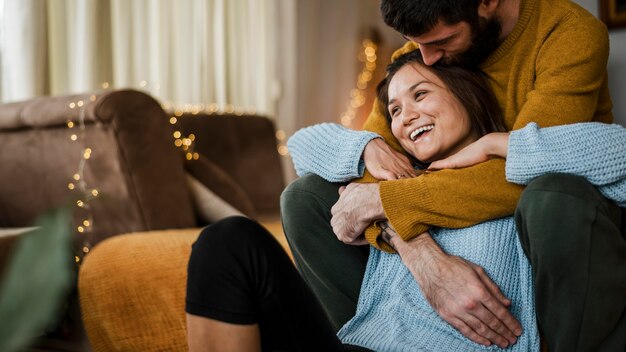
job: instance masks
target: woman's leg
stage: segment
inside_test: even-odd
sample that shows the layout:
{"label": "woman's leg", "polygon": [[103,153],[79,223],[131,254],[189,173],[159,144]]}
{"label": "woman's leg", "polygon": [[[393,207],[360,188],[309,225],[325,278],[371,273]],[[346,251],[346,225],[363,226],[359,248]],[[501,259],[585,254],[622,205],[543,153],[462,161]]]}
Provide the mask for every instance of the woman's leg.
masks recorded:
{"label": "woman's leg", "polygon": [[[209,333],[221,332],[219,350],[224,350],[229,340],[238,344],[251,343],[247,345],[229,345],[238,351],[258,343],[258,335],[263,350],[295,350],[338,351],[343,348],[319,303],[299,274],[278,242],[261,226],[248,218],[231,216],[204,229],[193,247],[189,263],[186,308],[188,315],[190,350],[199,344],[202,348]],[[241,334],[247,338],[240,339]]]}
{"label": "woman's leg", "polygon": [[191,352],[200,351],[222,351],[245,352],[257,352],[261,351],[261,342],[258,324],[246,325],[225,323],[221,321],[190,314],[186,314],[187,326],[188,345]]}

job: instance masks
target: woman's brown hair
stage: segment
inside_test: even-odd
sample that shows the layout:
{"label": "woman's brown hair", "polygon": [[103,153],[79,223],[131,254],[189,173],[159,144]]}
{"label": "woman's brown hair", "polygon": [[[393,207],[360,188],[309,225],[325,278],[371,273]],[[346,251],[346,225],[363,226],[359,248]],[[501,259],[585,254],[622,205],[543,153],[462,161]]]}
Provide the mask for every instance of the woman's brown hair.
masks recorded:
{"label": "woman's brown hair", "polygon": [[387,108],[388,102],[388,85],[399,69],[408,64],[416,63],[428,69],[437,76],[460,102],[468,114],[472,130],[478,137],[493,132],[505,132],[506,129],[501,111],[496,98],[482,73],[478,71],[472,71],[461,67],[439,64],[429,66],[425,65],[419,50],[414,50],[399,57],[387,66],[387,75],[377,86],[378,99],[383,105],[386,118],[390,123],[391,119]]}

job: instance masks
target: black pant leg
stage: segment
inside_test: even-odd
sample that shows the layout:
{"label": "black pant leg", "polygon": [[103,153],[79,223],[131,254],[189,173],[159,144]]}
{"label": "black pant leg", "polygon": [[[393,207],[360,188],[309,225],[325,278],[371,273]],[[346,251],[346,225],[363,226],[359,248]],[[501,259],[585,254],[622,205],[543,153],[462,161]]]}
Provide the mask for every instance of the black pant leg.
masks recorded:
{"label": "black pant leg", "polygon": [[339,351],[343,348],[319,303],[300,276],[287,255],[274,238],[261,226],[255,222],[243,217],[231,217],[218,222],[204,229],[193,247],[189,263],[186,305],[187,313],[236,324],[259,324],[263,351]]}
{"label": "black pant leg", "polygon": [[521,243],[531,263],[536,285],[536,304],[538,321],[551,352],[570,351],[624,351],[626,347],[626,242],[624,210],[605,198],[582,177],[560,174],[550,174],[538,178],[529,184],[523,193],[515,215]]}

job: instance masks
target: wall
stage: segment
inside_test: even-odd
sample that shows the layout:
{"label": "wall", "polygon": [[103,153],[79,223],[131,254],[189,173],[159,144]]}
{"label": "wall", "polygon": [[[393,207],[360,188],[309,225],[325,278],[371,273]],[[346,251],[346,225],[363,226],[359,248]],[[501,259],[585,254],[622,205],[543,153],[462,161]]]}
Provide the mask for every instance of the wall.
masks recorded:
{"label": "wall", "polygon": [[[619,29],[613,29],[609,31],[610,45],[611,46],[608,66],[609,84],[612,100],[614,105],[613,110],[615,122],[626,126],[626,27]],[[597,17],[599,16],[599,0],[577,0],[574,1],[589,11]]]}

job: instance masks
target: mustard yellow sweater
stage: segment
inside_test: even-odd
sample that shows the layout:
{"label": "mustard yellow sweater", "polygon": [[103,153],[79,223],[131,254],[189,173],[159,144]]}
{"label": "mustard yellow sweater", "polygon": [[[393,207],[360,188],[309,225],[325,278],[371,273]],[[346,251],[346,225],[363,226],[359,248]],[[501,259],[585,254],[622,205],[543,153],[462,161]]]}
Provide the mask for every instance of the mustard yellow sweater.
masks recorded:
{"label": "mustard yellow sweater", "polygon": [[[613,118],[611,112],[612,105],[608,91],[606,67],[609,50],[608,35],[605,25],[581,7],[566,0],[521,0],[519,18],[513,30],[499,47],[481,66],[503,110],[506,125],[509,130],[522,128],[533,121],[542,127],[588,121],[611,122]],[[429,226],[452,228],[466,227],[488,220],[512,215],[523,187],[505,181],[504,160],[495,159],[475,166],[456,170],[443,170],[408,179],[380,182],[380,194],[386,217],[402,238],[408,240],[426,231]],[[392,134],[382,113],[380,104],[376,101],[363,129],[378,133],[396,150],[403,151]],[[380,229],[373,224],[366,231],[366,238],[371,244],[386,250],[392,250],[379,237]],[[417,48],[417,44],[409,42],[396,52],[391,59]],[[360,182],[373,182],[373,178],[367,173]]]}

